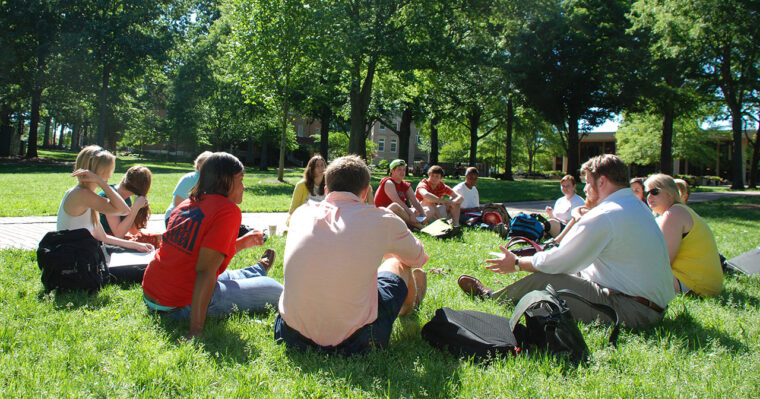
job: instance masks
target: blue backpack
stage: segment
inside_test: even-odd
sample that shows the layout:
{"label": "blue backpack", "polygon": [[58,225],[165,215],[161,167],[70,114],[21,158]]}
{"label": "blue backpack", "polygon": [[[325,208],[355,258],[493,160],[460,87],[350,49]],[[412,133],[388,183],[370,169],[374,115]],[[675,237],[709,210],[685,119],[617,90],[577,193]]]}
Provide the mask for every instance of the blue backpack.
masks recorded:
{"label": "blue backpack", "polygon": [[534,241],[538,241],[543,238],[544,232],[544,224],[537,217],[523,213],[519,213],[513,217],[510,222],[510,229],[508,235],[510,237],[525,237]]}

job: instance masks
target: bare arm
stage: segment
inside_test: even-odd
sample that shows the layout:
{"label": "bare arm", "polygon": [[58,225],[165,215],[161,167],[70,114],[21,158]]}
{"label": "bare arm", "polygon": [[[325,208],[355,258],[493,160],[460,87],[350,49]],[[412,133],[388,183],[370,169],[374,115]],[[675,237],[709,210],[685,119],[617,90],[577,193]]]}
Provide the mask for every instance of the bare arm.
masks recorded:
{"label": "bare arm", "polygon": [[421,197],[423,197],[423,200],[427,200],[430,201],[434,203],[445,203],[449,201],[447,201],[434,195],[424,188],[419,188],[419,192]]}
{"label": "bare arm", "polygon": [[425,215],[424,209],[420,203],[417,199],[414,192],[410,187],[407,191],[407,198],[409,198],[411,205],[412,203],[413,208],[415,208],[419,214],[420,215]]}
{"label": "bare arm", "polygon": [[238,238],[237,237],[235,249],[236,253],[244,249],[250,248],[254,246],[258,246],[263,245],[263,233],[258,230],[252,230],[246,234]]}
{"label": "bare arm", "polygon": [[[516,255],[510,251],[504,246],[499,246],[504,256],[486,260],[487,265],[486,268],[494,272],[502,274],[507,274],[516,272],[515,267],[516,260],[518,259]],[[520,271],[534,272],[538,271],[533,266],[532,261],[532,257],[520,257],[518,264]]]}
{"label": "bare arm", "polygon": [[201,247],[199,251],[198,259],[196,265],[196,278],[193,291],[191,306],[190,326],[189,337],[199,336],[202,335],[209,303],[214,290],[214,286],[217,278],[216,272],[221,265],[224,259],[224,254],[215,250]]}
{"label": "bare arm", "polygon": [[135,201],[126,217],[120,221],[120,217],[115,215],[106,215],[106,219],[113,236],[119,238],[123,238],[127,232],[136,233],[136,229],[134,226],[134,221],[140,209],[148,205],[148,201],[146,197],[142,196],[138,196]]}
{"label": "bare arm", "polygon": [[[383,189],[392,202],[394,202],[398,204],[404,209],[411,215],[412,213],[409,208],[400,198],[395,190],[395,186],[391,180],[387,180],[381,189]],[[408,191],[412,190],[410,188]]]}
{"label": "bare arm", "polygon": [[125,215],[129,213],[129,208],[122,197],[98,175],[88,170],[80,169],[71,174],[81,182],[89,183],[94,182],[105,192],[107,198],[103,198],[91,190],[82,188],[73,190],[64,205],[64,209],[68,214],[76,216],[80,215],[88,209],[93,209],[98,212],[106,214]]}
{"label": "bare arm", "polygon": [[151,244],[125,240],[124,239],[112,236],[105,233],[101,225],[97,223],[94,228],[93,235],[96,239],[107,244],[120,246],[126,248],[132,249],[143,253],[152,251],[155,248]]}

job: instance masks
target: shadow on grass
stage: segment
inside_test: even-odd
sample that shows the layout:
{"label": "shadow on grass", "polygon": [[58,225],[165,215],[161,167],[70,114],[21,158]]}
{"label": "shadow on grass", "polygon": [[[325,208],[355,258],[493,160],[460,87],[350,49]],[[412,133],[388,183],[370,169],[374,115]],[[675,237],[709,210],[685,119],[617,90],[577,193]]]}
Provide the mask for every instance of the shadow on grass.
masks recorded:
{"label": "shadow on grass", "polygon": [[[239,316],[238,312],[231,315],[219,317],[208,317],[204,329],[204,336],[198,342],[198,346],[209,354],[210,359],[214,360],[217,365],[224,364],[245,364],[258,357],[261,350],[250,344],[249,340],[245,339],[236,331],[230,328],[229,318]],[[168,342],[177,346],[186,339],[190,320],[176,320],[153,312],[151,316],[155,322],[168,336]],[[244,315],[252,315],[257,314],[252,312]]]}
{"label": "shadow on grass", "polygon": [[730,352],[735,354],[742,353],[746,353],[749,349],[744,343],[731,337],[719,329],[711,327],[706,327],[684,310],[674,318],[665,318],[660,325],[647,329],[639,330],[642,336],[649,339],[658,340],[664,337],[671,336],[684,338],[686,343],[685,349],[696,352],[706,348],[714,341],[724,347]]}
{"label": "shadow on grass", "polygon": [[55,290],[48,294],[44,290],[40,290],[38,294],[38,299],[43,301],[48,298],[52,299],[54,309],[68,311],[84,308],[97,309],[105,307],[112,303],[113,299],[110,295],[104,292],[89,294],[85,292],[77,291],[65,291]]}
{"label": "shadow on grass", "polygon": [[733,289],[725,288],[723,290],[716,298],[718,302],[721,306],[742,309],[748,306],[756,309],[760,309],[760,299],[745,292]]}

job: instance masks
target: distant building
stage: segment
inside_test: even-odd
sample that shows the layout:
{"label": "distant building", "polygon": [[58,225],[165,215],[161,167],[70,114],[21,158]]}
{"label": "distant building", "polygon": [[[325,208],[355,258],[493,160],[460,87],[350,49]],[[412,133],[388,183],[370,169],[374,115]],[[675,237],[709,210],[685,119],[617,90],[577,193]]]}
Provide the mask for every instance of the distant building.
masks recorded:
{"label": "distant building", "polygon": [[[390,161],[399,158],[399,136],[391,129],[379,122],[375,122],[370,130],[369,139],[377,145],[375,157],[373,162],[376,164],[382,160]],[[407,161],[410,165],[416,161],[423,161],[427,162],[429,159],[429,153],[420,148],[422,142],[419,136],[419,131],[413,122],[410,129],[409,148],[409,152]],[[399,131],[400,125],[400,117],[396,117],[391,122],[395,124],[394,128]]]}

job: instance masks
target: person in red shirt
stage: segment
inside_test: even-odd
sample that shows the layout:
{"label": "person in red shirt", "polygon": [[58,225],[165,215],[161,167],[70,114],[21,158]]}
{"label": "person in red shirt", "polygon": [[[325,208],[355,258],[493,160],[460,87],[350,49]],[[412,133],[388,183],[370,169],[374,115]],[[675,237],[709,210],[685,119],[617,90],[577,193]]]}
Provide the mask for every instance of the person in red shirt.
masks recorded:
{"label": "person in red shirt", "polygon": [[401,159],[396,159],[390,163],[390,171],[391,175],[382,179],[375,195],[375,206],[385,208],[391,211],[398,216],[410,227],[420,229],[425,225],[416,217],[423,217],[427,219],[424,209],[415,196],[410,184],[404,180],[406,174],[407,166],[405,161]]}
{"label": "person in red shirt", "polygon": [[192,189],[189,197],[173,210],[169,218],[167,230],[162,239],[162,244],[145,271],[142,284],[145,304],[149,309],[176,319],[190,319],[190,337],[201,335],[207,314],[214,315],[230,314],[233,310],[264,310],[267,304],[276,306],[282,291],[282,284],[266,276],[274,262],[275,252],[271,249],[266,250],[261,260],[254,266],[237,270],[226,270],[230,261],[240,250],[263,244],[262,231],[254,230],[238,238],[238,232],[242,215],[237,205],[242,202],[244,189],[243,180],[244,168],[238,159],[231,154],[219,152],[209,156],[200,171],[198,183]]}
{"label": "person in red shirt", "polygon": [[439,165],[434,165],[428,169],[428,178],[421,181],[416,188],[416,197],[421,203],[429,220],[440,218],[450,218],[454,227],[459,226],[460,220],[460,207],[463,201],[463,197],[459,194],[454,192],[451,188],[442,181],[444,170]]}

